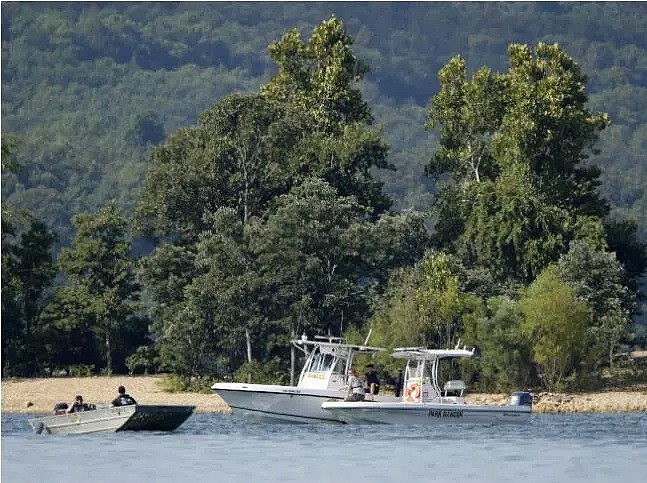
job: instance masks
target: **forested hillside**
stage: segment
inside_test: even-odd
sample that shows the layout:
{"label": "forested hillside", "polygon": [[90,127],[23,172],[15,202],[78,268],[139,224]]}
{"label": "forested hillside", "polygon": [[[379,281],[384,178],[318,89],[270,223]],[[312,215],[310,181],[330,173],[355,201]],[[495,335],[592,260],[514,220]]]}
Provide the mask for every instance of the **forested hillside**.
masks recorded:
{"label": "forested hillside", "polygon": [[[185,379],[219,376],[279,381],[285,369],[287,340],[299,333],[341,333],[357,341],[371,327],[375,342],[386,347],[409,345],[454,346],[460,339],[491,354],[460,370],[483,389],[541,386],[550,390],[596,384],[618,368],[619,352],[647,343],[646,328],[640,325],[640,283],[647,269],[647,122],[645,111],[647,9],[640,4],[600,3],[313,4],[283,3],[3,3],[2,135],[2,345],[5,374],[34,375],[64,366],[88,373],[149,369],[171,371]],[[381,370],[393,369],[393,361],[382,359]]]}
{"label": "forested hillside", "polygon": [[16,160],[25,168],[16,176],[3,174],[2,199],[34,211],[56,230],[63,244],[70,242],[72,214],[94,210],[112,198],[130,210],[143,182],[148,149],[179,127],[195,125],[198,114],[229,93],[254,91],[276,71],[265,50],[291,26],[307,31],[334,12],[355,39],[355,53],[371,68],[361,89],[392,148],[388,158],[398,171],[378,173],[398,208],[413,207],[426,210],[432,198],[433,182],[421,174],[435,146],[435,134],[424,130],[424,113],[429,99],[438,89],[437,71],[453,55],[462,54],[471,70],[486,65],[494,69],[505,69],[508,43],[558,42],[578,62],[589,79],[590,109],[609,113],[612,125],[601,134],[600,153],[591,160],[603,168],[601,191],[618,213],[634,217],[644,238],[647,224],[647,56],[645,40],[647,9],[642,3],[374,3],[152,3],[21,3],[2,4],[2,132],[21,136]]}

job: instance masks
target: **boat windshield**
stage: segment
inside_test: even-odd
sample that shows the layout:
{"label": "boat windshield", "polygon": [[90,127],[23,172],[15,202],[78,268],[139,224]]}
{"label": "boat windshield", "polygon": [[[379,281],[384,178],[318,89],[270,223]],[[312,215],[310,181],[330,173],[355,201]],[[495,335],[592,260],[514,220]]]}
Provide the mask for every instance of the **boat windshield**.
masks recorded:
{"label": "boat windshield", "polygon": [[322,340],[310,341],[306,339],[292,341],[295,346],[304,352],[306,359],[299,380],[298,386],[315,388],[340,387],[345,384],[345,376],[353,361],[353,357],[356,353],[371,354],[384,350],[381,348],[343,343],[336,340],[332,341]]}
{"label": "boat windshield", "polygon": [[331,354],[317,354],[313,359],[309,369],[309,371],[314,372],[324,372],[332,370],[334,371],[335,367],[338,365],[339,359]]}

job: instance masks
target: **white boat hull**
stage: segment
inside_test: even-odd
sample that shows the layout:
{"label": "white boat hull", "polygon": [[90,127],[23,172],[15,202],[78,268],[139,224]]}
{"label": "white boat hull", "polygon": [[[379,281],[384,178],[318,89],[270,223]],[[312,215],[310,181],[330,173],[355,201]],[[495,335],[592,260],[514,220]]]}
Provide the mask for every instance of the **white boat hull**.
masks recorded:
{"label": "white boat hull", "polygon": [[338,390],[316,389],[307,389],[291,386],[232,383],[217,383],[212,387],[227,403],[234,412],[264,418],[289,422],[310,423],[325,422],[340,423],[335,417],[321,407],[323,402],[332,399],[343,400],[345,396],[344,392]]}
{"label": "white boat hull", "polygon": [[322,408],[327,411],[335,418],[349,424],[389,424],[412,425],[465,424],[480,424],[525,423],[529,418],[532,409],[528,406],[493,406],[458,404],[426,403],[411,403],[399,402],[391,403],[369,402],[335,402],[327,401],[322,404]]}
{"label": "white boat hull", "polygon": [[30,423],[34,429],[39,432],[45,432],[49,434],[82,434],[105,431],[117,431],[135,413],[136,405],[112,408],[100,409],[88,411],[49,416],[30,420]]}

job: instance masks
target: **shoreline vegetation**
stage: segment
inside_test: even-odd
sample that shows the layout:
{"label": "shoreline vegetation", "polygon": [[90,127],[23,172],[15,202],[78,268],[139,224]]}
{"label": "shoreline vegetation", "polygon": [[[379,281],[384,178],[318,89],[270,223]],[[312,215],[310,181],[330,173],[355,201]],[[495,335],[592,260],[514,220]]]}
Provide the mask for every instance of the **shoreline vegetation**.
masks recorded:
{"label": "shoreline vegetation", "polygon": [[[26,379],[2,378],[2,412],[37,413],[49,413],[57,402],[72,402],[76,394],[81,394],[88,403],[106,404],[116,396],[118,385],[124,385],[127,391],[141,404],[163,404],[196,405],[196,412],[211,413],[230,413],[229,406],[216,394],[209,394],[186,392],[166,392],[163,384],[164,376],[116,376],[42,378]],[[647,384],[637,384],[620,389],[578,393],[537,393],[533,395],[534,402],[533,411],[537,413],[576,413],[589,412],[598,413],[617,412],[621,413],[636,412],[647,412]],[[473,404],[506,404],[510,394],[485,394],[475,393],[466,395],[467,402]]]}

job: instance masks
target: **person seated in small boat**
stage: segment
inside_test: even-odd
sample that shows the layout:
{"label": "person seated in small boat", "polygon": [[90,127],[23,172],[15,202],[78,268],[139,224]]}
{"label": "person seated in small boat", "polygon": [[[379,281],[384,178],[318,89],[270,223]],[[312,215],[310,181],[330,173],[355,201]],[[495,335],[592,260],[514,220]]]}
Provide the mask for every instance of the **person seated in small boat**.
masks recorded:
{"label": "person seated in small boat", "polygon": [[349,369],[349,375],[347,385],[348,394],[344,401],[364,401],[365,397],[365,390],[363,385],[360,379],[357,374],[357,371],[353,369]]}
{"label": "person seated in small boat", "polygon": [[71,413],[82,412],[86,411],[88,408],[87,404],[83,404],[83,399],[81,395],[77,395],[73,404],[67,409],[67,413]]}
{"label": "person seated in small boat", "polygon": [[110,407],[116,407],[129,405],[133,405],[137,404],[134,398],[127,394],[124,386],[118,386],[118,396],[111,402]]}
{"label": "person seated in small boat", "polygon": [[373,364],[367,364],[366,368],[367,372],[365,374],[366,384],[367,386],[366,393],[369,394],[369,399],[374,401],[374,396],[379,393],[380,383],[379,379],[374,369]]}

